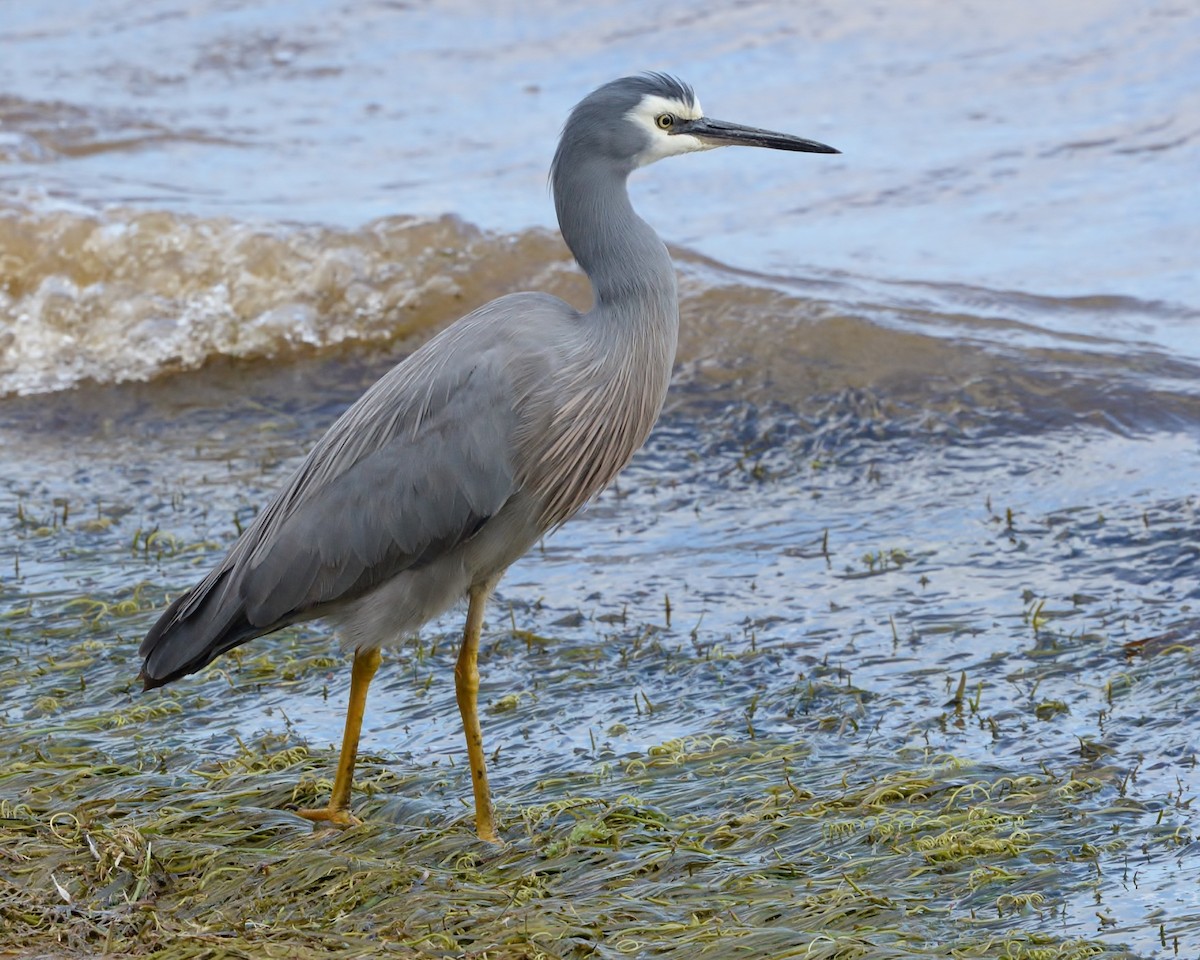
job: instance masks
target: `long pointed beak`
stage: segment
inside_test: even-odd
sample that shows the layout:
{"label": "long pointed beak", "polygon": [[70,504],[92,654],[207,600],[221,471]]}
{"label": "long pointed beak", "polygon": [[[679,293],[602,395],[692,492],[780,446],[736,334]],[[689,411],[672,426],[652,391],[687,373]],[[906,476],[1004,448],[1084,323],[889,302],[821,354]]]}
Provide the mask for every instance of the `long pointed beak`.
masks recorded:
{"label": "long pointed beak", "polygon": [[788,151],[833,154],[841,153],[837,149],[818,142],[789,135],[741,125],[724,121],[702,117],[692,120],[680,121],[674,128],[674,133],[692,135],[705,144],[712,146],[737,145],[755,146]]}

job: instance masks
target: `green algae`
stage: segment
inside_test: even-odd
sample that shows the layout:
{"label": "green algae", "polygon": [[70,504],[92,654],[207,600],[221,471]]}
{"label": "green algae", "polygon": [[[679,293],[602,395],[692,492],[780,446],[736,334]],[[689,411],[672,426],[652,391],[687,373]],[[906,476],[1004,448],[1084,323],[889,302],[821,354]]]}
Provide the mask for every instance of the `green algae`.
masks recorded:
{"label": "green algae", "polygon": [[[813,757],[803,743],[731,734],[696,734],[664,741],[633,756],[527,782],[511,778],[498,806],[504,844],[496,848],[475,839],[459,773],[367,754],[360,764],[354,797],[365,824],[342,832],[317,830],[289,811],[325,797],[335,756],[297,741],[288,730],[237,740],[237,748],[219,759],[192,754],[180,732],[212,703],[181,688],[137,700],[121,670],[128,661],[88,639],[57,653],[10,662],[6,675],[37,693],[81,677],[117,698],[105,709],[72,709],[70,698],[6,718],[0,728],[0,920],[9,938],[8,956],[145,956],[167,960],[268,957],[782,957],[873,958],[912,956],[1075,958],[1125,955],[1107,943],[1022,930],[1023,919],[1064,911],[1063,885],[1087,883],[1088,865],[1112,861],[1129,842],[1118,833],[1098,848],[1081,841],[1102,822],[1122,820],[1102,799],[1109,789],[1104,776],[997,770],[914,747],[833,763]],[[207,686],[227,683],[229,698],[254,697],[262,683],[313,683],[331,664],[293,636],[272,659],[250,657],[230,669],[211,669]],[[397,797],[439,795],[441,811],[414,816],[396,808]],[[1178,843],[1166,833],[1143,842]]]}
{"label": "green algae", "polygon": [[[584,586],[569,600],[521,600],[564,588],[553,554],[497,604],[484,640],[482,708],[504,847],[475,839],[450,678],[457,641],[452,617],[390,653],[373,688],[353,802],[366,823],[343,833],[315,832],[291,811],[327,798],[348,670],[325,631],[297,627],[232,652],[192,678],[145,695],[137,682],[136,642],[165,602],[211,562],[213,527],[232,535],[225,506],[208,522],[202,497],[156,492],[148,519],[74,500],[71,507],[30,497],[8,519],[14,559],[0,593],[0,957],[519,957],[1110,957],[1185,952],[1200,923],[1175,901],[1155,910],[1126,894],[1193,881],[1193,754],[1184,732],[1194,712],[1194,618],[1183,594],[1157,599],[1054,584],[1062,549],[1056,517],[975,525],[956,555],[907,528],[864,534],[834,518],[823,534],[757,545],[728,590],[701,604],[678,567],[669,582],[635,562],[619,591],[597,577],[598,562],[568,568]],[[1162,503],[1155,528],[1110,509],[1104,526],[1072,532],[1092,565],[1114,564],[1123,551],[1189,550],[1191,505]],[[787,467],[776,462],[754,485],[786,484]],[[831,464],[818,479],[831,499],[842,468]],[[982,604],[973,595],[1003,577],[1007,586]],[[595,553],[606,558],[625,542],[618,531]],[[956,586],[950,577],[979,569],[985,576]],[[817,623],[796,615],[798,591]],[[695,529],[679,520],[691,559]]]}

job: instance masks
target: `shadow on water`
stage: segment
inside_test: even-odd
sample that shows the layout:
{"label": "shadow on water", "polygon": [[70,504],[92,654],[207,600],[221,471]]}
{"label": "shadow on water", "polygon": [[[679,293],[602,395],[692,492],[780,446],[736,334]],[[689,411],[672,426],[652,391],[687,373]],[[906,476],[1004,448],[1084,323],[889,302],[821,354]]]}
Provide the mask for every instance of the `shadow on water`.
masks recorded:
{"label": "shadow on water", "polygon": [[[730,955],[909,956],[960,943],[964,956],[1150,955],[1200,939],[1194,895],[1196,612],[1200,591],[1196,503],[1180,482],[1200,467],[1196,397],[1170,388],[1187,364],[1145,354],[1138,378],[1108,353],[952,341],[759,292],[688,294],[691,335],[727,345],[718,361],[685,344],[681,379],[655,437],[611,491],[509,572],[489,613],[481,702],[508,848],[490,852],[471,842],[451,673],[461,610],[431,625],[389,655],[373,690],[364,741],[364,829],[316,837],[286,811],[327,791],[348,677],[343,658],[319,624],[255,642],[160,693],[137,691],[135,645],[167,598],[202,574],[325,426],[399,355],[401,348],[348,348],[283,364],[224,360],[168,379],[5,401],[5,446],[21,452],[1,482],[0,517],[10,549],[0,586],[6,697],[0,728],[0,827],[16,860],[2,868],[0,907],[13,930],[54,930],[81,951],[115,935],[144,952],[223,934],[212,917],[229,917],[249,943],[281,943],[281,916],[297,917],[313,955],[359,955],[380,937],[427,956],[494,946],[497,956],[530,956],[533,943],[554,944],[555,955]],[[738,325],[766,312],[779,326],[775,340]],[[404,915],[378,911],[403,895]]]}

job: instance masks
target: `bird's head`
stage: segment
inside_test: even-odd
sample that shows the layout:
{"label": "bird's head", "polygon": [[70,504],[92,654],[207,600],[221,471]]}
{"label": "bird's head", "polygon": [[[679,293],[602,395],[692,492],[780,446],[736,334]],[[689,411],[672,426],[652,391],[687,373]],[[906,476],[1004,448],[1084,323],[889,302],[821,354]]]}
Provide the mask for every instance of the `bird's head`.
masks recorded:
{"label": "bird's head", "polygon": [[839,151],[824,144],[792,136],[705,117],[698,99],[690,86],[666,74],[648,73],[611,81],[591,93],[574,108],[564,128],[556,164],[565,151],[576,149],[610,159],[628,172],[666,157],[731,145],[745,145],[792,151],[835,154]]}

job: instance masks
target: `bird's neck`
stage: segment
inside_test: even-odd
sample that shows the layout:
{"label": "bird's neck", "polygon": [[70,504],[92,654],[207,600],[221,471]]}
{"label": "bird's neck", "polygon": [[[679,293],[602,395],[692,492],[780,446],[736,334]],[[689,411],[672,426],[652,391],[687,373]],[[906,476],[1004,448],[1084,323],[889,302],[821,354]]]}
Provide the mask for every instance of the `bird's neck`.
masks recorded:
{"label": "bird's neck", "polygon": [[561,152],[553,170],[555,198],[563,237],[593,285],[594,307],[560,341],[560,360],[548,398],[549,419],[534,437],[533,467],[524,483],[543,497],[540,521],[546,529],[561,524],[613,479],[645,441],[661,411],[674,363],[679,323],[675,272],[664,245],[651,228],[632,211],[625,185],[626,174],[605,162]]}
{"label": "bird's neck", "polygon": [[674,267],[660,237],[632,210],[626,185],[629,170],[619,169],[604,161],[584,157],[557,164],[553,185],[554,196],[561,232],[570,250],[591,281],[596,302],[595,310],[637,317],[641,322],[660,323],[676,328],[678,321],[677,288]]}

